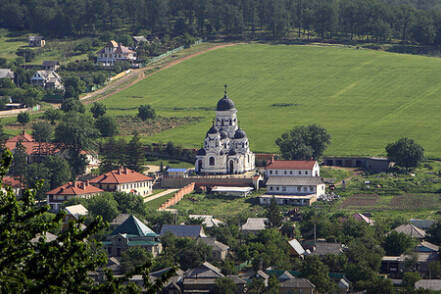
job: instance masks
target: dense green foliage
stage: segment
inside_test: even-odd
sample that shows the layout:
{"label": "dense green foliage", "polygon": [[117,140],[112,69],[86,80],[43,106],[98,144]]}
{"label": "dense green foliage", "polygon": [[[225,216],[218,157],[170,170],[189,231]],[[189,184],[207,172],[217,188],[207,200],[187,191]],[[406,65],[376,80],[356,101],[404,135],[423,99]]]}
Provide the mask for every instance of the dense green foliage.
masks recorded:
{"label": "dense green foliage", "polygon": [[386,150],[388,158],[392,161],[396,163],[396,165],[407,168],[415,167],[423,160],[424,156],[424,148],[414,142],[414,140],[406,138],[402,138],[397,141],[386,146]]}
{"label": "dense green foliage", "polygon": [[296,127],[290,131],[285,133],[279,138],[276,140],[276,144],[280,147],[280,152],[285,159],[290,160],[308,160],[313,159],[318,160],[325,150],[330,141],[331,138],[326,129],[316,125],[312,125],[308,126],[302,126]]}
{"label": "dense green foliage", "polygon": [[138,109],[138,115],[137,115],[140,119],[144,121],[148,119],[153,119],[156,117],[155,110],[149,105],[141,105]]}
{"label": "dense green foliage", "polygon": [[[272,39],[283,39],[291,31],[295,31],[298,37],[309,38],[313,32],[324,38],[343,38],[347,40],[369,38],[377,40],[387,40],[391,38],[410,40],[427,44],[440,42],[439,32],[441,15],[439,11],[439,5],[434,1],[411,1],[401,2],[374,0],[342,0],[338,1],[320,0],[303,1],[299,0],[279,0],[275,1],[257,0],[235,1],[195,0],[188,1],[144,0],[126,2],[122,0],[112,1],[104,1],[94,0],[90,1],[44,2],[19,2],[8,0],[0,4],[0,27],[18,30],[33,30],[47,35],[60,37],[87,34],[101,33],[103,40],[114,37],[110,32],[128,28],[137,32],[145,31],[156,34],[168,34],[185,37],[189,35],[207,36],[219,33],[234,35],[243,35],[253,39],[259,31],[266,30]],[[31,58],[32,51],[22,50],[21,54],[26,58]],[[126,36],[120,35],[121,41],[132,42]],[[81,52],[87,49],[80,47],[77,51]]]}
{"label": "dense green foliage", "polygon": [[23,125],[27,124],[30,120],[30,116],[28,112],[20,112],[17,116],[17,122],[18,122]]}

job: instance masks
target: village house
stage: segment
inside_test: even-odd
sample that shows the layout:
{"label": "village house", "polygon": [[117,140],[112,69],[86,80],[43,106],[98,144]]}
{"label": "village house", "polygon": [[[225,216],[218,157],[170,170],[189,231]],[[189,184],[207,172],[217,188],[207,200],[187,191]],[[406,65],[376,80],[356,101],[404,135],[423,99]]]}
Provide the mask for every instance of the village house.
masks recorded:
{"label": "village house", "polygon": [[97,53],[97,63],[103,66],[111,66],[117,61],[123,61],[134,62],[136,59],[136,52],[122,45],[117,43],[116,41],[112,40],[106,44],[106,46]]}
{"label": "village house", "polygon": [[88,215],[88,211],[83,205],[79,204],[78,205],[74,205],[65,207],[64,210],[66,214],[63,220],[62,230],[65,230],[68,226],[70,220],[75,221],[79,219],[81,217],[85,217]]}
{"label": "village house", "polygon": [[218,241],[214,238],[208,237],[204,237],[206,238],[200,238],[199,241],[211,247],[212,251],[212,258],[215,260],[225,260],[229,252],[230,248],[229,246]]}
{"label": "village house", "polygon": [[[7,185],[7,186],[11,187],[13,192],[16,197],[21,197],[23,192],[24,186],[24,184],[20,178],[20,177],[5,176],[3,179],[3,184]],[[4,192],[6,191],[5,188],[0,189]]]}
{"label": "village house", "polygon": [[394,231],[398,232],[399,233],[403,233],[408,236],[413,238],[420,239],[424,239],[426,236],[426,232],[423,230],[411,224],[404,224],[395,228]]}
{"label": "village house", "polygon": [[154,258],[162,252],[162,246],[159,240],[159,235],[152,230],[135,216],[131,215],[106,238],[103,244],[109,256],[114,256],[118,257],[126,250],[131,247],[136,246],[142,247],[151,253]]}
{"label": "village house", "polygon": [[189,219],[197,220],[201,220],[203,225],[207,228],[217,227],[224,224],[225,223],[218,219],[213,217],[212,215],[189,215]]}
{"label": "village house", "polygon": [[51,211],[58,212],[64,202],[74,198],[84,198],[88,199],[100,194],[104,192],[104,191],[92,185],[88,181],[84,182],[80,181],[73,182],[69,182],[56,188],[51,190],[46,193],[47,197],[47,202],[51,207]]}
{"label": "village house", "polygon": [[268,225],[268,219],[266,218],[248,218],[246,222],[246,223],[241,226],[241,231],[246,234],[251,233],[255,233],[255,234],[261,231],[266,229]]}
{"label": "village house", "polygon": [[145,36],[132,36],[132,38],[135,44],[135,48],[139,47],[140,46],[145,43],[148,44],[150,43]]}
{"label": "village house", "polygon": [[45,89],[65,90],[64,89],[63,83],[61,78],[55,71],[51,70],[37,70],[31,78],[31,84],[34,86],[39,86]]}
{"label": "village house", "polygon": [[46,44],[46,42],[44,38],[45,37],[32,35],[28,37],[28,43],[30,47],[44,47]]}
{"label": "village house", "polygon": [[325,184],[320,176],[320,169],[317,161],[309,160],[310,161],[290,160],[271,160],[265,168],[265,172],[267,191],[265,195],[259,196],[259,200],[260,204],[268,205],[273,197],[279,205],[285,204],[303,206],[309,206],[321,196],[325,194]]}
{"label": "village house", "polygon": [[[208,262],[204,262],[202,265],[196,268],[187,270],[184,274],[183,279],[183,293],[213,293],[214,288],[216,284],[216,279],[225,277],[221,272],[221,270]],[[226,276],[232,279],[237,288],[237,293],[243,293],[246,283],[247,282],[236,276]]]}
{"label": "village house", "polygon": [[4,68],[0,68],[0,79],[8,79],[12,81],[13,81],[15,76],[13,71],[9,69]]}
{"label": "village house", "polygon": [[90,182],[91,184],[104,190],[110,192],[122,192],[135,194],[141,196],[145,196],[151,194],[152,192],[153,179],[152,178],[125,167],[121,167],[121,168],[110,171],[104,174],[94,178]]}
{"label": "village house", "polygon": [[[23,132],[22,134],[10,138],[5,142],[5,146],[14,154],[16,150],[18,142],[22,142],[21,143],[27,156],[27,163],[40,162],[44,158],[48,156],[59,156],[69,161],[69,154],[68,150],[63,148],[64,146],[60,144],[49,142],[36,142],[32,135]],[[99,167],[100,161],[97,154],[91,152],[85,151],[81,151],[81,154],[85,156],[87,164],[85,172],[88,173],[93,169]]]}
{"label": "village house", "polygon": [[43,61],[42,65],[42,69],[48,71],[55,71],[60,67],[60,63],[57,61],[50,60],[48,61]]}
{"label": "village house", "polygon": [[177,237],[186,237],[195,239],[202,238],[206,237],[203,227],[200,225],[176,225],[164,224],[161,229],[160,235],[162,237],[168,233],[170,233],[176,236]]}

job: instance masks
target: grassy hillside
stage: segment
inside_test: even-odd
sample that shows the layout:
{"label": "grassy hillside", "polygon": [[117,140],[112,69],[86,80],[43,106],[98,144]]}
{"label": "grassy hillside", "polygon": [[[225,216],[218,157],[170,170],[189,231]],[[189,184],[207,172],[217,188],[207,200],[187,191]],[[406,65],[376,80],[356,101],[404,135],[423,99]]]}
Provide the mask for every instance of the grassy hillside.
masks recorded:
{"label": "grassy hillside", "polygon": [[201,117],[200,121],[167,130],[153,136],[142,138],[147,142],[166,142],[170,140],[188,147],[200,146],[215,114],[214,110],[216,103],[223,95],[223,85],[228,83],[229,95],[236,103],[240,125],[247,132],[253,151],[278,151],[274,141],[280,134],[296,125],[317,123],[328,129],[332,137],[332,143],[326,153],[334,155],[379,155],[384,153],[384,145],[404,135],[413,138],[424,146],[428,155],[441,157],[441,59],[339,47],[268,45],[240,45],[216,50],[191,59],[161,72],[105,100],[111,115],[135,114],[137,105],[151,104],[161,116],[186,116]]}

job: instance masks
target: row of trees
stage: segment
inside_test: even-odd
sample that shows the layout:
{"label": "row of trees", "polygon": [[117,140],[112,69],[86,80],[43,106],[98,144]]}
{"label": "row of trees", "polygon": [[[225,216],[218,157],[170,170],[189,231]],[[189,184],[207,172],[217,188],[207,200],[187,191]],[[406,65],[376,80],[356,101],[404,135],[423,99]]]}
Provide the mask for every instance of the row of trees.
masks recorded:
{"label": "row of trees", "polygon": [[386,40],[392,38],[415,41],[427,44],[440,44],[441,13],[435,1],[410,1],[362,0],[263,0],[226,1],[210,0],[135,0],[131,1],[117,0],[43,1],[25,1],[5,0],[0,3],[0,26],[9,29],[26,29],[54,36],[68,36],[104,32],[130,27],[132,31],[148,30],[153,33],[179,35],[188,34],[202,36],[218,32],[233,34],[248,33],[252,36],[260,30],[268,30],[275,39],[284,38],[289,31],[296,31],[298,37],[309,37],[312,31],[326,38],[338,37],[347,39],[360,38],[374,38],[378,40]]}

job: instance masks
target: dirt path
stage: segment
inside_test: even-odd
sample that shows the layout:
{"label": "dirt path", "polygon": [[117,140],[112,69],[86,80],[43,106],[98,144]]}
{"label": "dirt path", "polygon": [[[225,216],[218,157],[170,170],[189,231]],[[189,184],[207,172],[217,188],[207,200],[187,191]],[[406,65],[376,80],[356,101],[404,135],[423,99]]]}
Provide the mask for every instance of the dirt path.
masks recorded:
{"label": "dirt path", "polygon": [[[199,55],[218,49],[233,46],[241,43],[226,43],[228,44],[217,45],[195,53],[171,61],[167,63],[154,72],[145,75],[145,71],[150,69],[154,69],[157,65],[153,64],[143,68],[134,70],[106,86],[94,92],[88,94],[80,98],[84,104],[88,104],[94,102],[102,100],[108,97],[116,94],[123,90],[128,88],[139,82],[144,79],[149,77],[161,71],[176,65],[182,62]],[[125,85],[123,85],[133,77],[136,76],[134,80]],[[108,91],[114,89],[116,89],[110,93],[104,94]],[[100,97],[103,93],[104,95]]]}
{"label": "dirt path", "polygon": [[168,189],[164,191],[152,196],[144,198],[144,202],[146,203],[161,197],[167,195],[168,195],[174,192],[176,192],[180,189]]}

